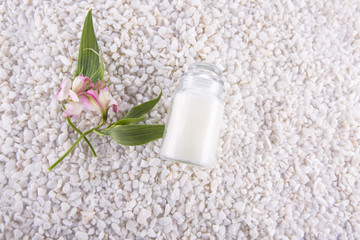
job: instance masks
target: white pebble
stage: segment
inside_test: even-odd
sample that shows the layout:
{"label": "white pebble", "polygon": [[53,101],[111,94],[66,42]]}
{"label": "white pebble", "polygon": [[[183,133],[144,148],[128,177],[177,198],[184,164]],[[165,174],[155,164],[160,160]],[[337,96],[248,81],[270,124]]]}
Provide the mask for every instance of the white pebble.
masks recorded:
{"label": "white pebble", "polygon": [[66,212],[71,208],[69,204],[65,202],[61,203],[61,210],[62,212]]}
{"label": "white pebble", "polygon": [[210,25],[208,25],[207,27],[206,25],[205,32],[207,36],[212,36],[215,32],[216,31],[214,27]]}
{"label": "white pebble", "polygon": [[207,178],[208,176],[208,174],[206,172],[202,171],[196,171],[195,174],[198,178],[202,180]]}
{"label": "white pebble", "polygon": [[171,200],[175,201],[179,200],[180,195],[180,191],[179,188],[175,188],[175,190],[174,188],[170,197]]}
{"label": "white pebble", "polygon": [[52,205],[51,201],[46,201],[45,206],[44,204],[44,208],[45,212],[50,213],[51,209],[51,203]]}
{"label": "white pebble", "polygon": [[156,48],[161,49],[166,47],[167,45],[166,41],[164,40],[162,40],[158,42],[153,46]]}
{"label": "white pebble", "polygon": [[144,182],[148,182],[150,177],[150,175],[146,173],[145,173],[141,175],[140,181]]}
{"label": "white pebble", "polygon": [[130,231],[134,232],[136,229],[137,225],[135,221],[131,220],[128,220],[130,221],[127,221],[126,225],[126,229],[128,229]]}
{"label": "white pebble", "polygon": [[79,240],[87,240],[88,238],[88,234],[84,232],[80,231],[77,231],[75,234],[76,239]]}
{"label": "white pebble", "polygon": [[71,65],[71,61],[66,57],[61,55],[59,56],[60,60],[64,65],[69,66]]}
{"label": "white pebble", "polygon": [[83,222],[85,223],[89,223],[94,217],[95,216],[95,212],[91,211],[81,211],[82,219]]}
{"label": "white pebble", "polygon": [[111,225],[112,229],[116,232],[114,233],[118,233],[116,234],[120,233],[121,230],[118,224],[114,223],[112,223]]}
{"label": "white pebble", "polygon": [[84,168],[80,168],[79,171],[80,179],[83,180],[88,178],[89,177],[88,170],[87,172]]}
{"label": "white pebble", "polygon": [[4,81],[7,80],[8,75],[6,71],[6,70],[0,67],[0,80]]}
{"label": "white pebble", "polygon": [[183,187],[182,190],[182,194],[186,194],[192,190],[193,188],[193,187],[190,182],[186,182]]}
{"label": "white pebble", "polygon": [[157,237],[156,236],[156,234],[153,229],[149,229],[148,234],[147,232],[148,237],[153,238]]}
{"label": "white pebble", "polygon": [[20,239],[23,235],[23,231],[22,233],[19,229],[15,229],[14,232],[14,238],[16,239]]}
{"label": "white pebble", "polygon": [[23,202],[20,200],[16,202],[14,206],[14,211],[18,213],[21,213],[23,210]]}
{"label": "white pebble", "polygon": [[153,158],[149,160],[149,165],[152,166],[158,166],[160,164],[161,160],[158,158]]}
{"label": "white pebble", "polygon": [[170,225],[172,221],[170,217],[162,217],[164,218],[160,218],[158,221],[159,224],[163,226],[165,226]]}
{"label": "white pebble", "polygon": [[46,194],[46,190],[42,188],[38,188],[38,190],[37,191],[39,196],[44,196]]}
{"label": "white pebble", "polygon": [[75,192],[71,193],[71,194],[69,198],[70,202],[71,201],[75,200],[81,197],[82,196],[82,192]]}
{"label": "white pebble", "polygon": [[97,227],[101,230],[105,228],[106,226],[105,222],[99,219],[97,222]]}
{"label": "white pebble", "polygon": [[143,208],[139,213],[137,217],[137,222],[141,224],[144,224],[151,215],[151,211],[147,209]]}

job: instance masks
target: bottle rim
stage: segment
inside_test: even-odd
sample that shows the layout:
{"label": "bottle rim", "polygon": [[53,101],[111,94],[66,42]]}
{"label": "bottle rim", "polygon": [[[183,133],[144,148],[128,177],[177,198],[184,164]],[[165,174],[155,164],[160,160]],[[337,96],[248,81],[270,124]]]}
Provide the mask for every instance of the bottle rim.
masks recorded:
{"label": "bottle rim", "polygon": [[217,82],[223,86],[224,84],[224,83],[221,78],[222,78],[222,74],[220,70],[214,65],[202,62],[198,63],[195,63],[191,64],[188,68],[188,72],[194,72],[192,71],[202,72],[206,74],[211,74],[213,79]]}

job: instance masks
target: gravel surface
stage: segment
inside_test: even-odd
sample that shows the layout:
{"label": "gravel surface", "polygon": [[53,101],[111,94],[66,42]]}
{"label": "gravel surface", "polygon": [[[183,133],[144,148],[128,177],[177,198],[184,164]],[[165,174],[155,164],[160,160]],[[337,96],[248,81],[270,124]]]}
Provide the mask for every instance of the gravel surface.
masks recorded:
{"label": "gravel surface", "polygon": [[[78,1],[6,0],[0,3],[0,239],[234,239],[360,239],[360,5],[359,1],[260,1],[148,1]],[[207,170],[159,159],[160,140],[139,147],[123,147],[108,138],[91,135],[89,139],[100,157],[94,158],[84,141],[59,165],[49,174],[47,168],[70,147],[78,136],[66,123],[56,95],[61,81],[72,76],[75,70],[82,25],[87,11],[93,7],[93,17],[99,45],[106,69],[105,80],[112,94],[119,104],[119,115],[110,114],[110,119],[116,119],[134,105],[155,97],[162,90],[164,95],[146,123],[161,124],[165,122],[171,98],[177,86],[179,78],[190,63],[202,61],[217,65],[223,72],[225,83],[225,117],[218,149],[217,163],[213,169]],[[100,117],[94,113],[86,113],[74,123],[83,131],[98,123]]]}

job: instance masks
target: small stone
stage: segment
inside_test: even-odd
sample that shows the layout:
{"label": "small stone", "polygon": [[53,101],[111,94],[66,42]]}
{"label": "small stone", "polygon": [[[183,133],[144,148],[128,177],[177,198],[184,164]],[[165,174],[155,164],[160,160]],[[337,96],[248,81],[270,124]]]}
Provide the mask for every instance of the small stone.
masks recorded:
{"label": "small stone", "polygon": [[82,196],[82,192],[75,192],[71,193],[71,194],[69,198],[70,202],[71,201],[75,200],[81,197]]}
{"label": "small stone", "polygon": [[188,175],[187,174],[183,174],[179,181],[179,185],[182,187],[184,185],[188,178]]}
{"label": "small stone", "polygon": [[45,206],[44,204],[44,208],[45,212],[50,213],[51,209],[51,201],[46,201]]}
{"label": "small stone", "polygon": [[159,219],[158,218],[158,223],[163,226],[165,226],[170,225],[171,221],[172,221],[170,217],[164,217]]}
{"label": "small stone", "polygon": [[215,32],[216,31],[214,27],[210,25],[206,26],[205,30],[205,34],[208,36],[212,36]]}
{"label": "small stone", "polygon": [[190,182],[186,182],[182,188],[182,194],[186,194],[192,190],[193,188],[192,184]]}
{"label": "small stone", "polygon": [[0,67],[0,79],[3,81],[7,80],[8,75],[5,69],[4,69]]}
{"label": "small stone", "polygon": [[146,173],[145,173],[141,175],[140,181],[143,182],[148,182],[150,177],[150,175]]}
{"label": "small stone", "polygon": [[37,191],[39,196],[44,196],[46,194],[46,190],[42,188],[38,188],[38,190]]}
{"label": "small stone", "polygon": [[14,231],[14,238],[16,239],[20,239],[23,234],[20,230],[16,229]]}
{"label": "small stone", "polygon": [[171,209],[171,207],[168,203],[165,207],[164,216],[166,216],[170,213]]}
{"label": "small stone", "polygon": [[28,125],[29,129],[35,129],[37,127],[34,120],[32,119],[31,118],[28,122]]}
{"label": "small stone", "polygon": [[82,221],[86,224],[90,222],[94,217],[95,216],[95,212],[91,211],[81,211],[82,219]]}
{"label": "small stone", "polygon": [[239,213],[243,213],[245,209],[245,204],[242,202],[240,201],[234,204],[234,209],[236,209]]}
{"label": "small stone", "polygon": [[36,73],[36,77],[40,82],[44,82],[48,80],[47,79],[43,74],[42,72],[38,72]]}
{"label": "small stone", "polygon": [[157,237],[156,236],[156,234],[153,229],[149,229],[148,234],[147,232],[148,237],[153,238]]}
{"label": "small stone", "polygon": [[170,199],[175,201],[179,200],[180,194],[180,190],[179,188],[175,188],[171,194]]}
{"label": "small stone", "polygon": [[143,208],[139,213],[137,217],[137,222],[141,224],[142,224],[146,223],[147,219],[151,216],[151,211],[147,209]]}
{"label": "small stone", "polygon": [[117,210],[119,211],[116,211],[111,215],[116,218],[121,218],[123,214],[122,210]]}
{"label": "small stone", "polygon": [[71,187],[69,183],[65,183],[62,189],[63,192],[66,193],[70,192],[71,188]]}
{"label": "small stone", "polygon": [[117,51],[117,46],[114,44],[110,46],[110,50],[112,53],[116,53]]}
{"label": "small stone", "polygon": [[126,229],[128,229],[130,231],[135,231],[136,229],[137,223],[135,221],[131,220],[129,220],[126,224]]}
{"label": "small stone", "polygon": [[59,146],[60,145],[64,144],[64,143],[68,137],[68,133],[66,132],[64,132],[60,134],[57,139],[58,139]]}
{"label": "small stone", "polygon": [[158,31],[158,33],[162,36],[164,36],[166,34],[167,30],[165,27],[160,27]]}
{"label": "small stone", "polygon": [[118,224],[116,223],[112,223],[111,225],[112,229],[116,232],[114,233],[120,233],[121,230]]}
{"label": "small stone", "polygon": [[65,202],[62,202],[61,205],[61,210],[62,212],[66,212],[71,208],[69,204]]}
{"label": "small stone", "polygon": [[71,61],[66,57],[61,55],[59,56],[60,60],[64,65],[69,66],[71,65]]}
{"label": "small stone", "polygon": [[88,237],[87,233],[81,231],[77,231],[75,235],[76,239],[81,240],[87,240],[88,238]]}
{"label": "small stone", "polygon": [[106,226],[105,222],[99,219],[97,222],[97,227],[101,230],[103,230]]}
{"label": "small stone", "polygon": [[195,174],[198,178],[203,180],[204,179],[205,179],[209,176],[206,172],[202,171],[196,171]]}
{"label": "small stone", "polygon": [[14,211],[18,213],[22,213],[23,209],[23,202],[20,200],[16,202],[14,206]]}
{"label": "small stone", "polygon": [[89,176],[88,172],[83,168],[80,168],[79,171],[80,179],[83,180],[87,179]]}
{"label": "small stone", "polygon": [[152,158],[151,160],[150,158],[149,165],[152,166],[158,166],[160,163],[160,159],[158,158]]}
{"label": "small stone", "polygon": [[159,214],[163,213],[163,210],[160,205],[159,206],[158,204],[154,206],[153,209],[154,216],[158,216]]}
{"label": "small stone", "polygon": [[124,217],[128,219],[135,217],[134,216],[134,214],[132,212],[128,211],[124,213]]}
{"label": "small stone", "polygon": [[162,40],[158,42],[153,46],[158,49],[162,49],[166,47],[167,45],[166,41],[164,40]]}

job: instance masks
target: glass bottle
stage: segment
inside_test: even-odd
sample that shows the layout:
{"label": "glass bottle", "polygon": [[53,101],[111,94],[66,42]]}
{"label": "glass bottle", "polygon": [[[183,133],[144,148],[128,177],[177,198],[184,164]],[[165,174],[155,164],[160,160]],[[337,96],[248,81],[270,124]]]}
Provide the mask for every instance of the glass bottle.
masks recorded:
{"label": "glass bottle", "polygon": [[161,148],[161,158],[169,160],[173,160],[196,165],[207,168],[212,167],[215,161],[217,145],[224,109],[223,103],[221,97],[223,90],[223,82],[221,79],[221,71],[213,65],[205,63],[196,63],[189,66],[188,71],[183,74],[180,80],[180,85],[172,99],[164,135]]}

